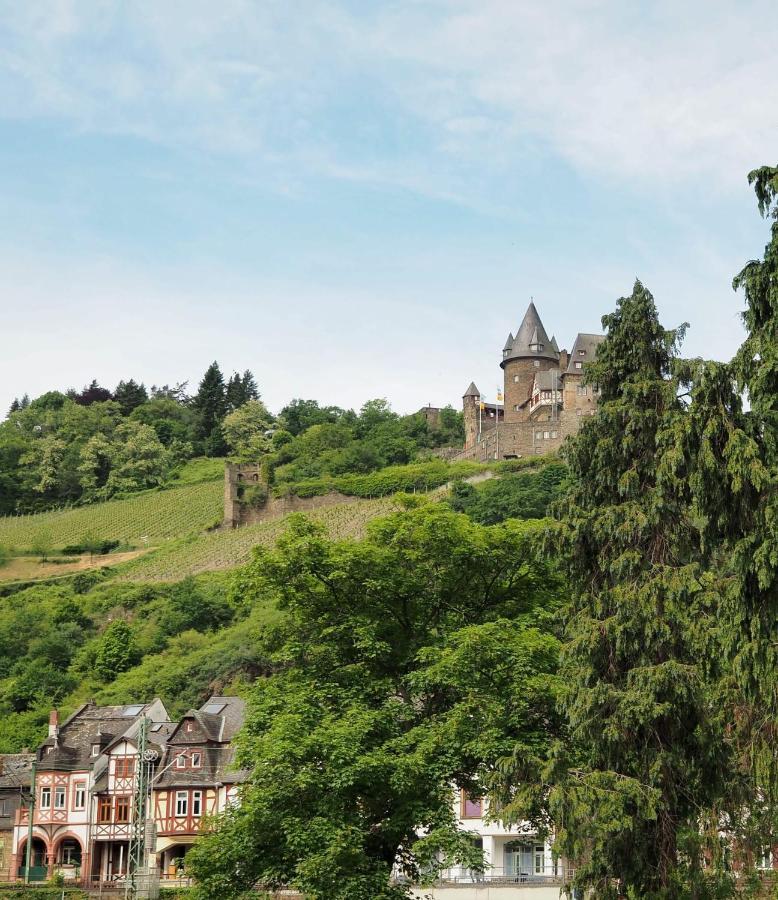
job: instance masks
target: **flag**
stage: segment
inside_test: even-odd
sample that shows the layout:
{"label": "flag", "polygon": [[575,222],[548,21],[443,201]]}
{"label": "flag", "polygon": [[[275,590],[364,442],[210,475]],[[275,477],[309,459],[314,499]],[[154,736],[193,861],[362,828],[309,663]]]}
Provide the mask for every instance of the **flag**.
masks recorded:
{"label": "flag", "polygon": [[502,403],[504,398],[502,390],[499,388],[497,388],[496,397],[496,399],[498,403]]}

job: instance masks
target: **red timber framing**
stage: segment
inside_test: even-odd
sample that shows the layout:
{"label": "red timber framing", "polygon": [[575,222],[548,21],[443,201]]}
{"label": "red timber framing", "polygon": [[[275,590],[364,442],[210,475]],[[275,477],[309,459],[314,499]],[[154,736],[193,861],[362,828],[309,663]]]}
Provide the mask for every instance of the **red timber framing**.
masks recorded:
{"label": "red timber framing", "polygon": [[214,815],[217,811],[218,792],[216,788],[196,785],[160,789],[154,792],[154,816],[158,836],[195,835],[199,833],[201,820],[204,815]]}

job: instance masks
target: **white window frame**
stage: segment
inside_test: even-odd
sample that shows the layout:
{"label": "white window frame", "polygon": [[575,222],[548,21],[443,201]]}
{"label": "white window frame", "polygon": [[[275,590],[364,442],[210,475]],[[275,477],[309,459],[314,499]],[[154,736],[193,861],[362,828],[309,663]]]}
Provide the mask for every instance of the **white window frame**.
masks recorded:
{"label": "white window frame", "polygon": [[186,769],[186,755],[183,753],[181,753],[176,757],[175,766],[176,769]]}
{"label": "white window frame", "polygon": [[188,815],[189,805],[189,792],[185,790],[183,791],[175,791],[175,817],[179,818],[183,818]]}
{"label": "white window frame", "polygon": [[201,768],[202,764],[202,751],[192,751],[190,755],[190,764],[191,768]]}
{"label": "white window frame", "polygon": [[533,362],[534,367],[540,367],[540,360],[536,359],[534,359]]}
{"label": "white window frame", "polygon": [[518,383],[520,379],[520,376],[517,374],[515,374],[513,378],[514,383]]}
{"label": "white window frame", "polygon": [[575,369],[580,370],[582,369],[582,362],[578,361],[575,361],[574,364]]}
{"label": "white window frame", "polygon": [[545,874],[545,846],[538,844],[536,844],[533,849],[533,867],[535,876]]}
{"label": "white window frame", "polygon": [[91,749],[91,755],[92,757],[96,757],[99,755],[100,751],[100,744],[94,743],[96,744],[92,744]]}
{"label": "white window frame", "polygon": [[86,809],[86,782],[76,782],[74,786],[73,805],[73,809],[77,811]]}
{"label": "white window frame", "polygon": [[56,786],[54,792],[54,808],[58,810],[63,810],[67,808],[67,789],[63,786]]}
{"label": "white window frame", "polygon": [[51,807],[52,792],[50,787],[46,786],[41,788],[40,797],[40,806],[41,810],[49,810]]}
{"label": "white window frame", "polygon": [[192,816],[201,816],[202,814],[203,801],[202,790],[194,790],[192,794],[191,802],[192,806]]}

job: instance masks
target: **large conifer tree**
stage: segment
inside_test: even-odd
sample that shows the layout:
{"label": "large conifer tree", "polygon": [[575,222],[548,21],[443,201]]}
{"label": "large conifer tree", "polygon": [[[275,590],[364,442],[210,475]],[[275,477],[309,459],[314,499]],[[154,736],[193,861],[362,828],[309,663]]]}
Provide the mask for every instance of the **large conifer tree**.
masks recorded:
{"label": "large conifer tree", "polygon": [[619,299],[617,310],[602,320],[608,334],[585,376],[599,391],[598,412],[568,444],[566,453],[574,484],[557,514],[571,588],[563,671],[568,687],[564,702],[570,729],[570,744],[557,761],[550,801],[560,849],[578,863],[580,884],[591,889],[596,897],[672,898],[684,895],[682,865],[694,865],[700,812],[717,794],[724,745],[717,734],[704,671],[707,607],[711,600],[698,571],[699,535],[689,513],[689,496],[677,436],[687,414],[679,396],[679,385],[671,370],[683,330],[667,331],[660,325],[652,295],[638,281],[630,297]]}

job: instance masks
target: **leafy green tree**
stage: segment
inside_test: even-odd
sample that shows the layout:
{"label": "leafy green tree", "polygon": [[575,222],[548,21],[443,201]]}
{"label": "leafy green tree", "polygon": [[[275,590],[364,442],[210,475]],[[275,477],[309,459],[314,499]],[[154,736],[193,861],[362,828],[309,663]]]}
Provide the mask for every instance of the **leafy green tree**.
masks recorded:
{"label": "leafy green tree", "polygon": [[114,392],[113,397],[120,406],[123,416],[129,416],[133,410],[142,404],[148,401],[148,392],[143,384],[138,384],[133,378],[126,381],[120,381],[117,386]]}
{"label": "leafy green tree", "polygon": [[480,863],[467,836],[458,832],[453,802],[456,783],[478,790],[499,759],[520,745],[536,766],[544,759],[555,723],[557,641],[550,632],[559,584],[534,551],[536,529],[522,522],[484,529],[437,504],[428,504],[373,524],[364,543],[326,541],[320,528],[298,517],[276,551],[261,550],[237,579],[235,601],[251,606],[261,597],[274,594],[286,615],[269,640],[279,672],[256,685],[242,744],[241,762],[254,772],[240,803],[187,857],[201,897],[239,898],[257,881],[268,885],[293,884],[307,895],[342,900],[387,900],[407,896],[407,889],[389,882],[394,864],[415,879],[436,868],[436,851],[442,851],[444,865],[458,858],[476,866]]}
{"label": "leafy green tree", "polygon": [[552,503],[558,498],[561,486],[566,475],[566,467],[561,464],[551,464],[538,473],[517,473],[491,479],[476,487],[464,482],[453,484],[449,503],[453,509],[465,513],[480,524],[495,524],[510,518],[544,518],[548,513]]}
{"label": "leafy green tree", "polygon": [[570,580],[571,600],[565,614],[567,633],[562,672],[567,689],[562,699],[570,733],[568,749],[552,766],[550,805],[560,849],[578,864],[577,880],[596,897],[675,898],[684,897],[701,864],[700,815],[721,796],[728,769],[727,750],[708,659],[718,657],[714,643],[716,603],[709,578],[700,570],[700,536],[691,505],[683,455],[679,450],[686,414],[672,370],[681,330],[667,332],[660,324],[652,296],[638,281],[630,297],[620,299],[616,311],[602,319],[608,334],[584,377],[600,390],[597,415],[586,422],[565,449],[573,484],[559,507],[559,542]]}
{"label": "leafy green tree", "polygon": [[168,397],[156,397],[135,408],[131,414],[131,420],[153,427],[160,441],[164,446],[169,447],[175,441],[187,442],[195,440],[195,417],[193,411],[188,407]]}
{"label": "leafy green tree", "polygon": [[265,434],[272,426],[272,417],[263,403],[258,400],[250,400],[225,417],[222,427],[225,442],[231,456],[244,461],[255,461],[269,452],[271,445],[270,437]]}
{"label": "leafy green tree", "polygon": [[31,550],[39,557],[41,562],[46,562],[52,551],[54,545],[53,538],[50,532],[45,530],[39,530],[36,534],[31,543]]}
{"label": "leafy green tree", "polygon": [[159,627],[165,634],[172,635],[191,629],[203,632],[217,630],[229,622],[232,616],[232,610],[228,602],[222,597],[208,593],[198,585],[194,578],[188,577],[171,588],[168,600],[159,622]]}
{"label": "leafy green tree", "polygon": [[299,435],[313,425],[335,424],[343,418],[344,411],[337,407],[332,406],[326,407],[320,407],[317,401],[313,400],[294,399],[280,411],[279,417],[284,424],[285,429],[295,436]]}
{"label": "leafy green tree", "polygon": [[149,426],[130,421],[119,426],[116,430],[112,456],[112,467],[105,486],[108,495],[123,492],[130,492],[157,486],[163,483],[171,470],[173,460],[170,454],[159,440],[154,429]]}
{"label": "leafy green tree", "polygon": [[132,629],[128,623],[120,618],[110,623],[101,636],[96,650],[94,666],[95,674],[102,680],[106,682],[113,681],[119,674],[128,670],[138,661],[139,656]]}

